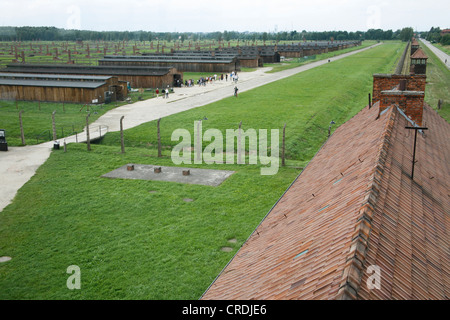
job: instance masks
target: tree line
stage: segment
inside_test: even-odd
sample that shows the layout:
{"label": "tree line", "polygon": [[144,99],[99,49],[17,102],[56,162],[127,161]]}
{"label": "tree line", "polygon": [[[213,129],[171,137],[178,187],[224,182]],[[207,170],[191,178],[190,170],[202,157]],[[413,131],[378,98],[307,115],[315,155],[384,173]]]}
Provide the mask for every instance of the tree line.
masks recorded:
{"label": "tree line", "polygon": [[0,41],[31,41],[35,40],[46,41],[67,41],[86,40],[95,41],[156,41],[158,40],[170,42],[175,41],[197,41],[206,40],[229,41],[239,39],[249,41],[293,41],[314,40],[318,41],[341,40],[401,40],[406,41],[410,39],[413,33],[412,28],[405,28],[395,31],[391,30],[371,29],[364,31],[349,32],[345,31],[333,31],[313,32],[304,30],[302,31],[260,32],[243,32],[231,31],[202,33],[186,32],[162,32],[140,31],[100,31],[78,30],[70,30],[53,27],[28,27],[0,27]]}
{"label": "tree line", "polygon": [[450,34],[442,34],[442,30],[438,27],[431,27],[430,31],[422,33],[421,36],[427,40],[434,43],[440,43],[443,45],[450,45]]}

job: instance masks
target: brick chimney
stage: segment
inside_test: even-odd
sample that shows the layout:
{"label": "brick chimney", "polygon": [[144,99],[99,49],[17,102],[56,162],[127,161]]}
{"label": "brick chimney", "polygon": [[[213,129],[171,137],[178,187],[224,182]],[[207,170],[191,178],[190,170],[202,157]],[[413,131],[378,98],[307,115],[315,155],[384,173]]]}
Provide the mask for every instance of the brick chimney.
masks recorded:
{"label": "brick chimney", "polygon": [[[381,99],[381,92],[384,91],[397,89],[404,89],[401,91],[425,91],[426,75],[418,74],[403,75],[399,74],[373,74],[373,89],[372,100],[374,104]],[[404,88],[399,88],[401,82],[403,87]]]}
{"label": "brick chimney", "polygon": [[373,103],[379,102],[380,113],[387,108],[391,106],[399,107],[408,117],[418,125],[422,125],[424,98],[426,76],[413,74],[409,75],[383,74],[374,74],[373,91]]}
{"label": "brick chimney", "polygon": [[389,107],[390,106],[394,106],[398,107],[413,121],[420,126],[422,125],[423,112],[424,98],[424,91],[402,91],[397,89],[395,90],[389,90],[381,92],[380,108],[380,112]]}

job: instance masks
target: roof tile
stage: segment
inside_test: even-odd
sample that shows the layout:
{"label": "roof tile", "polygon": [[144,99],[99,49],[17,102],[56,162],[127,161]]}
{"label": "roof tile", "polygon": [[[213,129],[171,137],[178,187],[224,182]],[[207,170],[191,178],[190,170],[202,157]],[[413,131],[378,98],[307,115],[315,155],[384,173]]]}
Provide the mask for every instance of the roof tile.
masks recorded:
{"label": "roof tile", "polygon": [[[201,298],[206,299],[341,299],[447,299],[449,295],[449,222],[448,218],[449,198],[448,194],[450,177],[448,163],[450,156],[450,125],[428,106],[424,106],[424,122],[429,128],[425,135],[419,134],[416,155],[416,173],[412,181],[410,177],[412,150],[414,135],[404,127],[411,124],[393,105],[378,118],[378,103],[371,108],[367,107],[346,123],[339,127],[263,221]],[[381,268],[381,290],[369,289],[365,284],[370,276],[366,271],[371,264]]]}

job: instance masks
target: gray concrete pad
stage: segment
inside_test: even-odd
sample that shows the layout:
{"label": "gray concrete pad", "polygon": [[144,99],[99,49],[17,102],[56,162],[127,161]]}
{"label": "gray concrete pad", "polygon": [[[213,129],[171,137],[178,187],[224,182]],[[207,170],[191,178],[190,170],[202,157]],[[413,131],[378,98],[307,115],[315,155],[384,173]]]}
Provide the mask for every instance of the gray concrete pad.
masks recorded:
{"label": "gray concrete pad", "polygon": [[[101,176],[107,178],[125,179],[146,180],[163,181],[190,184],[194,184],[210,186],[218,186],[235,172],[234,171],[222,170],[199,169],[193,168],[170,167],[164,166],[133,164],[128,164]],[[161,168],[161,173],[155,173],[155,168]],[[135,166],[133,171],[128,170],[128,166]],[[188,175],[183,175],[183,171],[186,171],[189,170],[190,174]]]}

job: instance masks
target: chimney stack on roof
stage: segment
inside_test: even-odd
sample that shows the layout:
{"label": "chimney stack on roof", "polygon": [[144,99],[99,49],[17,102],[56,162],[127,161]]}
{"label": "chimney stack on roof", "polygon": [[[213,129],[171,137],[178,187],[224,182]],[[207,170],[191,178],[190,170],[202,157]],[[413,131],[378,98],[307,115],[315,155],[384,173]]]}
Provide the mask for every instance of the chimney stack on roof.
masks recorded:
{"label": "chimney stack on roof", "polygon": [[398,107],[412,120],[417,124],[422,125],[424,98],[426,75],[414,75],[378,74],[374,74],[373,93],[373,103],[379,102],[380,113],[391,106]]}
{"label": "chimney stack on roof", "polygon": [[[411,61],[410,74],[373,74],[373,103],[379,102],[380,112],[391,106],[399,107],[408,117],[418,125],[422,125],[424,99],[426,80],[426,61],[428,57],[425,54],[419,47],[411,56]],[[418,43],[414,38],[412,44]]]}

